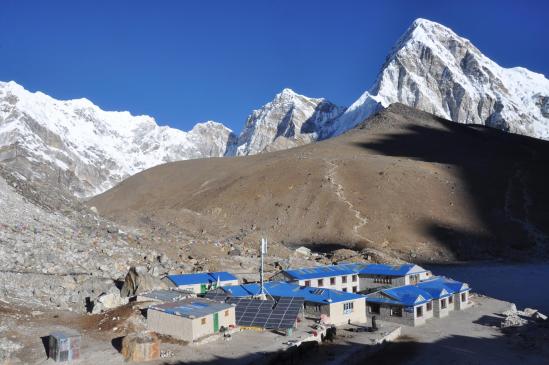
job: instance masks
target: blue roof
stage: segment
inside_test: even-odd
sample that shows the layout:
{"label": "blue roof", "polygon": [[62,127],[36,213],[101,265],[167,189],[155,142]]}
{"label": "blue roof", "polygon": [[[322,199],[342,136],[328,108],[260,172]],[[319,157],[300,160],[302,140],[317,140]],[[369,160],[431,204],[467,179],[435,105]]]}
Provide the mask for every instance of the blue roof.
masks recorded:
{"label": "blue roof", "polygon": [[[415,285],[420,288],[429,292],[435,298],[442,298],[450,295],[456,293],[468,290],[470,289],[467,284],[457,281],[443,277],[437,277],[419,283]],[[441,294],[446,290],[447,294]]]}
{"label": "blue roof", "polygon": [[366,302],[375,302],[402,305],[407,307],[422,304],[428,302],[432,300],[432,296],[426,291],[421,289],[416,286],[410,285],[386,289],[379,291],[387,297],[378,298],[369,296],[367,296]]}
{"label": "blue roof", "polygon": [[314,267],[306,268],[290,269],[283,271],[287,274],[293,278],[298,280],[319,278],[335,276],[346,275],[358,274],[359,270],[365,265],[362,264],[341,264],[337,265],[331,265]]}
{"label": "blue roof", "polygon": [[467,284],[443,277],[435,277],[435,278],[423,281],[415,285],[409,285],[386,289],[379,291],[386,296],[382,298],[375,298],[376,293],[368,295],[366,300],[369,302],[374,302],[394,304],[409,306],[418,305],[429,301],[433,299],[441,299],[449,296],[455,293],[471,290]]}
{"label": "blue roof", "polygon": [[391,265],[383,264],[369,264],[347,263],[348,264],[331,265],[305,268],[301,268],[284,270],[285,273],[297,280],[302,280],[320,278],[344,275],[366,274],[373,275],[398,276],[404,276],[411,272],[425,272],[426,270],[414,264]]}
{"label": "blue roof", "polygon": [[150,310],[155,310],[170,314],[186,317],[194,317],[198,318],[227,309],[232,307],[233,305],[202,298],[189,298],[180,301],[161,304],[149,307]]}
{"label": "blue roof", "polygon": [[223,281],[238,280],[233,274],[226,272],[210,272],[208,273],[197,273],[189,274],[171,275],[167,275],[168,279],[178,286],[184,285],[203,284],[207,284],[216,283],[218,280]]}
{"label": "blue roof", "polygon": [[[307,302],[322,304],[334,303],[359,299],[365,299],[365,296],[353,293],[344,292],[331,289],[319,288],[314,288],[281,281],[271,281],[264,284],[266,292],[273,297],[302,297]],[[258,295],[260,291],[259,284],[254,283],[252,284],[246,284],[235,286],[228,286],[222,287],[222,290],[234,297],[248,297]]]}
{"label": "blue roof", "polygon": [[424,272],[425,270],[414,264],[407,264],[398,265],[376,264],[371,264],[365,265],[360,269],[359,274],[381,275],[392,276],[404,276],[411,272],[413,268],[418,267],[416,268],[422,269],[414,272]]}

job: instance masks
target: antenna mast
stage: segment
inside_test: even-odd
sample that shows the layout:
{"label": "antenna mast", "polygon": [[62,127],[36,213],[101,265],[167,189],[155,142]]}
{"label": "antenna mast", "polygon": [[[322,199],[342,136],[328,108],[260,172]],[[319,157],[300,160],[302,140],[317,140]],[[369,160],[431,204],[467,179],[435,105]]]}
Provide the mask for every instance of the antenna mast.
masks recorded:
{"label": "antenna mast", "polygon": [[265,296],[264,281],[264,254],[267,254],[267,241],[264,237],[261,240],[261,253],[260,258],[261,256],[260,263],[260,293],[258,293],[262,296]]}

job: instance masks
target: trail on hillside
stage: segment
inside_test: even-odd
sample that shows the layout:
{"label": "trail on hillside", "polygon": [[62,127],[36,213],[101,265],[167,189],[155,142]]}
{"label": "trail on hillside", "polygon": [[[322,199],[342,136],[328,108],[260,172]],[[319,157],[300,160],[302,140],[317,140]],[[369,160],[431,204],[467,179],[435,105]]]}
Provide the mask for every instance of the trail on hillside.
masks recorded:
{"label": "trail on hillside", "polygon": [[359,232],[360,229],[368,223],[368,219],[362,215],[362,213],[355,207],[353,203],[348,200],[345,195],[345,191],[343,185],[337,181],[337,173],[338,165],[332,160],[325,160],[329,167],[328,168],[327,179],[334,188],[336,194],[339,200],[343,202],[353,212],[355,217],[358,221],[358,223],[354,225],[352,229],[355,235],[363,239],[366,239]]}

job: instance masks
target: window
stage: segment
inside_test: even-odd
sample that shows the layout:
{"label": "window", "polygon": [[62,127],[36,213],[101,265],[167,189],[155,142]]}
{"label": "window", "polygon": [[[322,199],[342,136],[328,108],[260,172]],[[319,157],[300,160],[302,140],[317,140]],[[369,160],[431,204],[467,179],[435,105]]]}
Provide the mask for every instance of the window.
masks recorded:
{"label": "window", "polygon": [[343,292],[347,292],[347,288],[343,288],[342,290]]}
{"label": "window", "polygon": [[356,282],[357,280],[357,275],[352,275],[352,282]]}
{"label": "window", "polygon": [[390,311],[390,315],[393,316],[398,317],[402,317],[402,307],[396,306],[395,307],[391,307]]}
{"label": "window", "polygon": [[323,279],[318,279],[318,286],[321,287],[325,284],[323,284]]}
{"label": "window", "polygon": [[428,302],[426,305],[426,309],[427,311],[431,311],[432,309],[432,302]]}
{"label": "window", "polygon": [[449,304],[452,304],[453,302],[453,296],[450,296],[448,299]]}
{"label": "window", "polygon": [[308,280],[306,280],[304,284],[306,286],[310,286],[311,282]]}
{"label": "window", "polygon": [[417,308],[416,306],[416,317],[422,317],[423,315],[423,308],[422,306],[418,306]]}
{"label": "window", "polygon": [[417,274],[413,274],[415,275],[410,275],[410,283],[413,284],[417,284],[415,283],[419,282],[419,275]]}
{"label": "window", "polygon": [[383,284],[391,284],[392,280],[391,277],[387,276],[386,276],[376,275],[378,276],[374,276],[373,281],[374,283]]}
{"label": "window", "polygon": [[465,292],[461,294],[461,301],[464,302],[466,301],[466,294]]}
{"label": "window", "polygon": [[352,292],[355,293],[357,292],[357,286],[353,286],[352,288]]}
{"label": "window", "polygon": [[336,279],[335,277],[331,277],[330,280],[330,285],[336,285]]}
{"label": "window", "polygon": [[368,306],[369,312],[375,314],[380,314],[380,304],[376,303],[369,303]]}
{"label": "window", "polygon": [[206,324],[206,318],[202,318],[201,320],[201,324],[204,325]]}
{"label": "window", "polygon": [[229,310],[227,310],[224,312],[224,316],[227,317],[229,316]]}
{"label": "window", "polygon": [[443,308],[444,310],[447,306],[446,303],[446,299],[442,299],[440,302],[442,310]]}
{"label": "window", "polygon": [[347,276],[342,276],[342,282],[343,284],[347,283]]}
{"label": "window", "polygon": [[345,303],[344,302],[343,311],[344,314],[348,314],[352,312],[354,307],[354,303],[352,302],[347,302],[349,303]]}

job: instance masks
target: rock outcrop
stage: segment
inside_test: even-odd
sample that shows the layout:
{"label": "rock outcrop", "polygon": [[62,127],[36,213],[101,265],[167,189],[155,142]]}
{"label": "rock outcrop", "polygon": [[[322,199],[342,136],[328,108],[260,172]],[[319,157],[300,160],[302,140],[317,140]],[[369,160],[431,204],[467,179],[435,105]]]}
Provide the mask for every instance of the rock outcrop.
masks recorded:
{"label": "rock outcrop", "polygon": [[168,282],[152,275],[143,267],[131,267],[128,273],[125,278],[124,283],[121,289],[121,297],[127,297],[132,296],[157,289],[165,289],[170,287]]}

